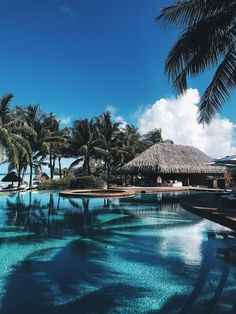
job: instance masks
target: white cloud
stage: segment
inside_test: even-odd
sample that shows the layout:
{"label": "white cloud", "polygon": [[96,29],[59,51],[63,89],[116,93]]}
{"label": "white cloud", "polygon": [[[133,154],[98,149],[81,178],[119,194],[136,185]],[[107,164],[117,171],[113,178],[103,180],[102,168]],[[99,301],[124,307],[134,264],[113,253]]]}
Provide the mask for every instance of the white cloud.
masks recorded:
{"label": "white cloud", "polygon": [[108,111],[113,115],[117,112],[117,108],[111,105],[109,105],[106,107],[106,111]]}
{"label": "white cloud", "polygon": [[124,127],[127,123],[123,117],[121,116],[114,116],[113,118],[115,122],[118,122],[121,123]]}
{"label": "white cloud", "polygon": [[72,121],[72,117],[70,116],[65,116],[63,115],[59,117],[58,120],[60,121],[61,125],[65,126],[69,126],[70,125]]}
{"label": "white cloud", "polygon": [[138,121],[138,125],[141,135],[155,128],[162,128],[163,139],[172,139],[176,145],[177,144],[191,145],[196,147],[213,157],[224,157],[224,156],[236,153],[236,147],[234,141],[234,130],[236,126],[233,122],[228,119],[217,116],[209,126],[203,126],[198,123],[197,118],[198,108],[197,104],[199,103],[200,97],[199,93],[197,89],[188,89],[186,94],[178,96],[177,98],[163,98],[157,101],[151,106],[147,108],[139,115]]}
{"label": "white cloud", "polygon": [[117,108],[111,105],[109,105],[106,107],[106,111],[109,111],[111,113],[112,119],[115,121],[113,122],[117,122],[121,123],[121,127],[123,127],[127,125],[127,123],[123,117],[119,115],[116,115],[117,109]]}

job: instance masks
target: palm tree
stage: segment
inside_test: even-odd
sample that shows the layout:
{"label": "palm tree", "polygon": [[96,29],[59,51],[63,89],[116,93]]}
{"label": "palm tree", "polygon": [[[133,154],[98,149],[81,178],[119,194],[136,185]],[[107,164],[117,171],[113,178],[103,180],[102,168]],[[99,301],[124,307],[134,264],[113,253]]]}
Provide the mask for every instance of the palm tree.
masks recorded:
{"label": "palm tree", "polygon": [[112,161],[117,160],[117,158],[123,154],[124,154],[124,149],[122,147],[122,142],[120,139],[120,134],[121,132],[120,127],[120,123],[113,123],[112,121],[110,112],[104,112],[100,117],[96,118],[96,122],[100,144],[99,153],[100,153],[104,161],[105,175],[108,181],[110,177],[111,167],[111,165]]}
{"label": "palm tree", "polygon": [[159,143],[163,142],[162,134],[162,130],[156,128],[143,135],[142,146],[143,146],[143,150],[145,150],[151,146],[157,143]]}
{"label": "palm tree", "polygon": [[121,152],[121,156],[120,165],[121,166],[128,162],[137,156],[137,154],[141,152],[142,147],[141,146],[140,135],[138,132],[138,128],[132,125],[127,124],[123,129],[120,135],[121,144],[123,149],[123,155]]}
{"label": "palm tree", "polygon": [[95,156],[98,150],[100,140],[97,135],[96,125],[95,125],[93,120],[83,119],[85,120],[76,120],[73,125],[72,130],[72,139],[70,144],[72,157],[78,157],[70,166],[70,168],[77,166],[81,162],[83,161],[83,168],[86,175],[91,175],[90,162],[92,157],[96,157]]}
{"label": "palm tree", "polygon": [[16,168],[20,177],[21,171],[25,168],[25,164],[28,164],[29,156],[31,152],[31,148],[28,139],[27,141],[27,136],[34,136],[35,133],[31,127],[23,120],[20,112],[17,108],[12,111],[10,109],[10,103],[13,97],[12,93],[3,96],[0,100],[0,143],[4,149],[7,156],[10,168]]}
{"label": "palm tree", "polygon": [[52,113],[45,117],[43,125],[44,127],[44,131],[42,137],[42,141],[41,150],[39,154],[37,155],[41,155],[43,161],[49,154],[49,165],[48,163],[50,170],[50,177],[52,180],[54,176],[55,166],[56,158],[57,160],[59,153],[60,155],[59,150],[61,146],[66,144],[67,138],[67,132],[65,129],[63,130],[60,129],[60,123],[57,119],[55,115]]}
{"label": "palm tree", "polygon": [[10,131],[12,124],[12,118],[10,110],[10,103],[13,97],[13,94],[5,94],[0,100],[0,142],[1,146],[5,151],[9,160],[15,164],[17,163],[16,152],[15,146],[14,145],[12,141],[11,130]]}
{"label": "palm tree", "polygon": [[40,166],[40,163],[35,159],[36,154],[40,151],[42,143],[42,139],[44,132],[44,123],[45,115],[41,112],[40,107],[39,105],[29,105],[26,107],[18,107],[17,109],[21,116],[21,119],[26,122],[28,126],[32,128],[34,130],[35,134],[34,136],[27,136],[27,140],[29,141],[31,149],[31,153],[29,157],[29,165],[30,173],[29,186],[32,186],[33,173],[33,169],[37,170]]}
{"label": "palm tree", "polygon": [[59,170],[59,174],[60,180],[62,177],[62,169],[61,160],[63,156],[64,158],[69,157],[69,155],[68,151],[69,149],[69,130],[68,128],[64,128],[59,131],[60,138],[59,140],[57,139],[55,143],[54,141],[54,151],[55,155],[58,159]]}
{"label": "palm tree", "polygon": [[166,59],[165,70],[175,89],[179,92],[184,93],[187,88],[187,79],[190,75],[193,77],[211,68],[217,67],[212,80],[206,89],[201,100],[199,111],[199,121],[202,123],[209,123],[215,115],[221,108],[223,104],[229,96],[231,91],[236,84],[236,0],[181,0],[170,6],[161,9],[161,13],[157,16],[156,20],[160,21],[162,25],[168,28],[172,26],[177,27],[184,28],[184,30],[170,51]]}

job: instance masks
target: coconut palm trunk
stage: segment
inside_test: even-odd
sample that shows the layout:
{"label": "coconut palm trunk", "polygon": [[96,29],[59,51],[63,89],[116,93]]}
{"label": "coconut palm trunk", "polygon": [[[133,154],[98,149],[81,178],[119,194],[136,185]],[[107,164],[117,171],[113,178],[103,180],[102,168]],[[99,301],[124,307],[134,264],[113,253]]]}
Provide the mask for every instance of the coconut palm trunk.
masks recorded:
{"label": "coconut palm trunk", "polygon": [[87,167],[86,171],[87,170],[86,174],[90,176],[91,175],[90,162],[90,157],[91,156],[87,155],[86,160],[86,169]]}
{"label": "coconut palm trunk", "polygon": [[21,161],[19,158],[18,165],[18,177],[19,175],[18,187],[20,187],[21,181],[20,176],[21,178],[21,172],[22,168]]}
{"label": "coconut palm trunk", "polygon": [[61,160],[61,156],[58,157],[59,169],[59,176],[61,180],[62,177],[62,173]]}
{"label": "coconut palm trunk", "polygon": [[30,174],[29,183],[29,187],[33,186],[32,185],[33,170],[33,163],[31,158],[30,163]]}
{"label": "coconut palm trunk", "polygon": [[53,164],[52,155],[52,151],[50,148],[49,156],[49,160],[50,174],[50,178],[53,179]]}

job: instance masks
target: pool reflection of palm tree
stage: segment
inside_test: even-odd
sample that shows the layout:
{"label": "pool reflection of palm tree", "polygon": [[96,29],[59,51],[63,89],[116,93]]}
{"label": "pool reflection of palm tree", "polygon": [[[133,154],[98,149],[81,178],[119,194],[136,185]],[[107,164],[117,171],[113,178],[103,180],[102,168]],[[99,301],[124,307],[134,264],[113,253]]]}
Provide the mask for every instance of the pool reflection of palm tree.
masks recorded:
{"label": "pool reflection of palm tree", "polygon": [[[36,254],[36,260],[31,261],[30,268],[24,269],[24,262],[16,268],[9,277],[5,296],[2,303],[2,307],[5,313],[12,313],[16,314],[33,312],[39,314],[43,312],[52,314],[75,313],[79,312],[84,313],[104,313],[118,307],[122,301],[125,302],[128,295],[130,300],[138,297],[143,298],[147,292],[143,287],[133,287],[124,282],[117,283],[117,273],[113,272],[107,272],[106,266],[100,262],[106,254],[104,246],[99,246],[93,241],[86,241],[78,239],[73,241],[68,245],[63,248],[58,253],[50,262],[46,259],[38,260]],[[55,300],[63,300],[63,303],[58,306],[54,306]],[[26,293],[30,297],[28,302],[23,302]],[[67,262],[70,267],[65,267],[65,262]],[[93,286],[97,289],[87,289]],[[14,302],[10,302],[15,295]],[[39,252],[39,255],[43,252]]]}
{"label": "pool reflection of palm tree", "polygon": [[24,227],[24,230],[31,231],[42,236],[46,236],[55,234],[59,232],[60,234],[63,229],[65,229],[61,227],[64,225],[64,221],[57,221],[49,218],[57,215],[57,209],[54,201],[53,194],[50,194],[49,201],[47,205],[41,205],[41,199],[32,199],[32,193],[29,194],[29,203],[27,204],[20,192],[14,199],[8,198],[6,202],[6,210],[7,216],[9,220],[8,225],[13,225],[17,226]]}
{"label": "pool reflection of palm tree", "polygon": [[[194,306],[198,306],[198,299],[200,299],[200,295],[204,286],[205,286],[208,280],[210,285],[210,279],[208,278],[214,266],[213,260],[216,252],[216,248],[211,239],[210,238],[206,244],[204,258],[199,275],[199,276],[190,296],[187,299],[187,301],[180,311],[181,314],[190,313]],[[222,254],[223,252],[223,261],[221,266],[222,272],[218,283],[215,289],[212,285],[212,287],[214,294],[212,298],[209,298],[208,305],[204,305],[205,310],[206,308],[206,313],[215,313],[217,304],[224,291],[225,286],[229,275],[231,262],[230,259],[230,248],[219,249]],[[224,240],[228,238],[227,232],[218,234],[218,236],[222,236]],[[235,307],[236,303],[232,307],[232,312]],[[216,235],[214,233],[214,238]]]}
{"label": "pool reflection of palm tree", "polygon": [[[84,313],[95,301],[96,307],[100,304],[101,312],[106,312],[111,306],[111,309],[116,306],[116,298],[111,296],[111,290],[115,296],[120,290],[119,301],[126,298],[129,293],[133,288],[125,285],[117,286],[115,283],[107,289],[102,286],[96,290],[96,293],[92,292],[86,294],[86,297],[80,296],[78,299],[79,289],[83,289],[87,285],[95,285],[99,282],[103,282],[103,278],[109,275],[112,283],[118,275],[115,271],[107,273],[106,269],[100,261],[110,254],[107,248],[114,245],[113,238],[114,230],[113,228],[115,224],[119,230],[129,230],[135,226],[124,227],[124,223],[131,223],[137,220],[137,217],[129,211],[116,209],[114,213],[125,213],[127,217],[120,217],[99,223],[95,216],[105,214],[110,212],[109,208],[105,208],[99,211],[92,211],[89,213],[76,213],[75,217],[91,217],[94,223],[86,228],[85,235],[81,230],[82,239],[73,241],[70,245],[61,250],[51,263],[45,262],[35,262],[37,266],[34,271],[42,273],[46,276],[44,282],[49,283],[43,288],[37,289],[43,306],[48,307],[48,302],[44,303],[45,301],[42,296],[42,291],[48,291],[48,296],[52,297],[49,292],[54,286],[59,288],[58,293],[63,295],[64,291],[73,297],[77,295],[77,300],[69,302],[62,307],[60,312],[59,310],[51,307],[47,312],[54,313],[62,313],[71,310],[71,312],[76,308],[84,309]],[[129,298],[136,296],[142,297],[145,292],[141,287]],[[121,246],[125,246],[130,237],[120,236],[122,242]],[[30,276],[34,282],[32,282],[33,287],[38,285],[37,276]],[[65,255],[69,259],[70,267],[65,269],[64,265],[65,261]],[[5,306],[11,308],[11,304],[7,303],[8,299],[5,297]],[[23,308],[26,313],[29,309],[26,304]],[[109,300],[110,304],[107,302],[101,302],[101,299]],[[7,290],[9,294],[12,294],[10,286]],[[140,229],[145,226],[136,226],[136,229]],[[17,276],[21,277],[16,271],[15,275],[17,281]],[[85,202],[85,210],[89,202]],[[15,279],[14,277],[10,279],[12,283]],[[73,215],[70,218],[75,222]]]}
{"label": "pool reflection of palm tree", "polygon": [[[71,200],[70,203],[75,208],[80,210],[75,213],[66,212],[65,219],[66,223],[80,235],[81,239],[73,241],[69,246],[63,248],[53,260],[51,264],[47,262],[33,262],[37,264],[36,271],[43,273],[47,277],[43,279],[48,283],[43,290],[41,286],[37,291],[43,300],[43,294],[47,288],[49,297],[51,288],[57,287],[62,295],[64,291],[73,296],[79,294],[75,287],[82,289],[88,282],[91,286],[102,280],[102,278],[108,275],[102,262],[105,262],[106,257],[110,254],[109,248],[116,245],[119,253],[122,247],[130,247],[135,253],[129,252],[124,258],[131,262],[146,264],[154,266],[157,261],[153,255],[153,251],[146,250],[144,245],[142,255],[136,254],[137,244],[142,241],[148,244],[149,238],[153,246],[153,239],[147,235],[141,236],[135,232],[144,229],[155,229],[166,228],[165,224],[135,224],[141,218],[147,218],[148,215],[157,217],[156,206],[150,206],[148,214],[142,207],[134,208],[131,200],[126,202],[122,201],[122,207],[120,204],[116,206],[110,201],[104,204],[104,208],[98,210],[89,210],[89,199],[83,199],[81,207],[78,200]],[[192,293],[188,298],[186,304],[182,309],[182,313],[188,313],[188,310],[194,305],[198,306],[199,297],[202,290],[207,281],[213,262],[215,248],[209,240],[205,248],[206,252],[205,259],[202,264],[198,279]],[[74,302],[69,303],[62,307],[61,312],[51,307],[49,313],[63,313],[62,309],[73,311],[77,306],[88,308],[93,301],[98,302],[96,298],[110,298],[113,306],[115,306],[116,298],[111,298],[108,291],[104,287],[100,287],[97,294],[93,291],[82,297]],[[227,267],[223,269],[220,280],[212,300],[208,304],[210,310],[213,310],[222,292],[228,276],[228,272]],[[125,285],[118,287],[114,285],[109,286],[110,291],[117,293],[117,289],[121,290],[122,298],[127,290]],[[52,215],[57,212],[54,207],[55,201],[50,195],[48,206],[52,208],[48,212]],[[103,220],[106,215],[110,213],[111,203],[113,212],[117,216],[111,216],[111,219]],[[64,275],[64,268],[65,258],[68,258],[70,265]],[[166,264],[166,257],[158,256],[158,263]],[[103,304],[102,311],[105,312],[109,309],[109,304]],[[173,264],[169,264],[168,271],[172,271],[176,274],[176,269],[173,270]],[[30,276],[36,286],[37,277]],[[133,231],[127,236],[123,231]],[[34,201],[31,206],[31,212],[34,207]],[[143,292],[137,292],[141,298]],[[163,202],[162,209],[164,211],[165,207]],[[180,221],[176,223],[180,228]],[[115,278],[118,274],[112,273]],[[121,241],[116,241],[118,236]],[[44,306],[48,306],[47,301]],[[186,224],[194,223],[193,221]],[[185,221],[182,225],[186,225]],[[10,279],[14,281],[14,277]],[[17,271],[15,275],[17,278]]]}
{"label": "pool reflection of palm tree", "polygon": [[78,200],[73,199],[69,199],[69,202],[72,206],[73,207],[76,209],[82,210],[82,208],[84,213],[88,213],[89,211],[89,207],[90,199],[88,198],[82,198],[81,201],[82,199],[81,203],[82,201],[82,207],[79,203]]}

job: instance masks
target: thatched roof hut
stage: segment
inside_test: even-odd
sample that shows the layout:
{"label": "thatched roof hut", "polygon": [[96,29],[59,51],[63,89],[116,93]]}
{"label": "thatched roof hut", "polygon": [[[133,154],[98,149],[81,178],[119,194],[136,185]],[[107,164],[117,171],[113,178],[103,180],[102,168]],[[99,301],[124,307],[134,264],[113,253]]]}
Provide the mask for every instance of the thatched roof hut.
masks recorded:
{"label": "thatched roof hut", "polygon": [[3,177],[1,181],[4,182],[13,182],[11,183],[15,182],[18,182],[22,179],[13,171],[9,172],[6,176]]}
{"label": "thatched roof hut", "polygon": [[40,173],[38,173],[34,178],[35,181],[42,181],[50,179],[50,177],[44,172]]}
{"label": "thatched roof hut", "polygon": [[133,174],[131,175],[144,174],[142,175],[149,174],[155,175],[164,174],[223,174],[226,170],[222,167],[212,166],[208,164],[214,160],[195,147],[182,145],[178,145],[167,143],[159,143],[152,146],[121,168],[119,172],[123,174]]}

